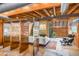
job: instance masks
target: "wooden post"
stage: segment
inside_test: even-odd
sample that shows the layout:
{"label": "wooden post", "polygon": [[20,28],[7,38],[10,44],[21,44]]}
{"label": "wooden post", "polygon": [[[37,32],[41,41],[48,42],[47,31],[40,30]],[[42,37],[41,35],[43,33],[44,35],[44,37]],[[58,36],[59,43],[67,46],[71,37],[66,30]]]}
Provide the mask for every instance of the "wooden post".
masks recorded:
{"label": "wooden post", "polygon": [[76,36],[77,34],[76,39],[76,45],[79,49],[79,23],[77,23],[77,32]]}
{"label": "wooden post", "polygon": [[33,56],[36,56],[38,54],[39,48],[39,39],[38,38],[34,40],[33,49]]}
{"label": "wooden post", "polygon": [[4,21],[0,20],[0,45],[3,45],[3,22]]}

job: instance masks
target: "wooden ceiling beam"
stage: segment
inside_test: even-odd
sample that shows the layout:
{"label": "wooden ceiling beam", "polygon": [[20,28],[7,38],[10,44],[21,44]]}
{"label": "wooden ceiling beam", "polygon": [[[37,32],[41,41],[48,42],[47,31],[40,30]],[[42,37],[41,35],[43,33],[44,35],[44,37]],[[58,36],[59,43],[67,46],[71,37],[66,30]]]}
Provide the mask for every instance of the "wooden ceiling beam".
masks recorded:
{"label": "wooden ceiling beam", "polygon": [[22,13],[22,16],[27,17],[27,16],[32,18],[34,17],[28,14],[24,13],[23,15]]}
{"label": "wooden ceiling beam", "polygon": [[73,12],[74,13],[79,13],[79,8]]}
{"label": "wooden ceiling beam", "polygon": [[38,15],[34,13],[30,13],[30,15],[32,15],[38,18],[40,18],[40,16],[38,16]]}
{"label": "wooden ceiling beam", "polygon": [[53,7],[54,16],[56,16],[56,9],[57,8]]}
{"label": "wooden ceiling beam", "polygon": [[45,9],[43,9],[44,12],[49,16],[50,16],[49,12]]}
{"label": "wooden ceiling beam", "polygon": [[42,17],[46,17],[44,15],[39,12],[35,11],[33,11]]}
{"label": "wooden ceiling beam", "polygon": [[23,13],[27,12],[36,11],[34,10],[39,10],[52,7],[56,6],[54,7],[59,7],[60,5],[60,3],[35,3],[33,4],[24,6],[24,7],[19,8],[12,10],[1,13],[0,15],[10,16]]}
{"label": "wooden ceiling beam", "polygon": [[33,17],[22,14],[18,14],[20,15],[16,15],[10,18],[19,19],[26,19],[24,18],[28,19],[26,18],[31,18]]}
{"label": "wooden ceiling beam", "polygon": [[79,4],[78,4],[74,6],[72,6],[72,7],[67,14],[71,14],[74,10],[77,10],[75,9],[79,7]]}
{"label": "wooden ceiling beam", "polygon": [[32,13],[26,13],[26,15],[28,15],[32,17],[39,17],[39,16],[31,14]]}
{"label": "wooden ceiling beam", "polygon": [[28,15],[23,16],[25,17],[28,18],[26,17],[32,18],[34,18]]}
{"label": "wooden ceiling beam", "polygon": [[16,17],[19,17],[19,19],[32,19],[32,17],[25,15],[27,16],[20,15]]}
{"label": "wooden ceiling beam", "polygon": [[50,9],[49,11],[50,15],[53,15],[53,9]]}

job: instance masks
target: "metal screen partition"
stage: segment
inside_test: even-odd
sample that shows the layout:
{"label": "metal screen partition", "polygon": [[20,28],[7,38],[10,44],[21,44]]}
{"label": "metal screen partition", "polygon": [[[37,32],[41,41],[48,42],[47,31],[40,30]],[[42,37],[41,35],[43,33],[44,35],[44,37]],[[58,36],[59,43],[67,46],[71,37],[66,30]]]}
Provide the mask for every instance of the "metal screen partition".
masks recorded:
{"label": "metal screen partition", "polygon": [[11,50],[18,48],[19,48],[20,35],[20,22],[11,22],[11,41],[10,39],[11,43]]}
{"label": "metal screen partition", "polygon": [[5,23],[3,25],[3,48],[4,48],[10,45],[10,27],[11,27],[9,22]]}
{"label": "metal screen partition", "polygon": [[20,53],[26,50],[27,48],[28,50],[28,43],[29,31],[29,22],[25,21],[21,21],[23,22],[20,22],[21,26],[21,34],[20,47]]}

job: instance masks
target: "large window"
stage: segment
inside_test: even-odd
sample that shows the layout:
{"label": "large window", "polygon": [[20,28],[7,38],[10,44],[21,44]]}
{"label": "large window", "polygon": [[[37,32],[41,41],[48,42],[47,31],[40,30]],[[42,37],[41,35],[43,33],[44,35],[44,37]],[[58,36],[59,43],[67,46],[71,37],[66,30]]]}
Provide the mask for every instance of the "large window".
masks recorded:
{"label": "large window", "polygon": [[4,23],[4,35],[6,36],[10,36],[10,23]]}
{"label": "large window", "polygon": [[40,28],[39,26],[40,31],[39,32],[40,36],[47,36],[48,34],[47,23],[47,21],[40,21]]}
{"label": "large window", "polygon": [[76,33],[77,31],[77,26],[75,25],[71,27],[71,31]]}
{"label": "large window", "polygon": [[46,24],[42,23],[41,25],[40,23],[40,30],[46,30]]}

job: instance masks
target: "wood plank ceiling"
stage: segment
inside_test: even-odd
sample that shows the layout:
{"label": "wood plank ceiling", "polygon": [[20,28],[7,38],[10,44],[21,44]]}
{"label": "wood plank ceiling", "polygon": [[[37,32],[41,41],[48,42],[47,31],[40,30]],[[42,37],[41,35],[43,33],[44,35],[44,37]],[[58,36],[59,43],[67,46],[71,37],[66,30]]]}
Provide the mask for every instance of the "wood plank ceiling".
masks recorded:
{"label": "wood plank ceiling", "polygon": [[[16,19],[27,19],[40,18],[50,16],[56,16],[61,15],[60,9],[61,10],[60,8],[62,7],[59,5],[57,6],[53,6],[44,8],[38,7],[41,8],[41,9],[34,10],[29,12],[24,12],[19,14],[18,12],[18,14],[9,16],[10,17]],[[63,14],[68,14],[79,13],[79,4],[77,3],[72,3],[70,4],[69,5],[69,6],[65,13]],[[41,5],[40,3],[39,6]],[[44,7],[43,5],[42,7]]]}

